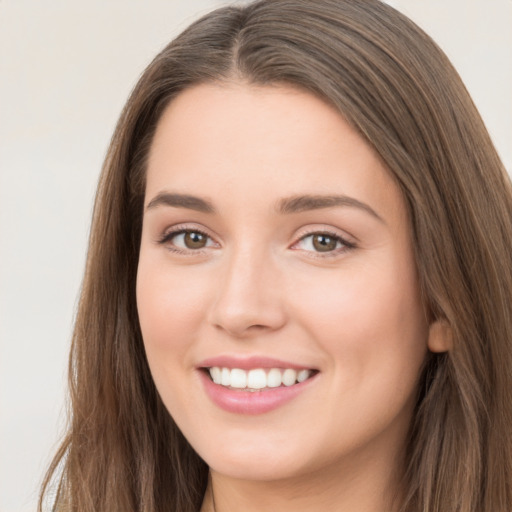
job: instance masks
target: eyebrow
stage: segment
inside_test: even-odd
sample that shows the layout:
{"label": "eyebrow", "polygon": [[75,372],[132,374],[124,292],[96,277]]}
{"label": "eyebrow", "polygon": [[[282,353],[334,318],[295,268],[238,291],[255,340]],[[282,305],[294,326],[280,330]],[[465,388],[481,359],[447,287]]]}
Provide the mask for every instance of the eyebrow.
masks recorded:
{"label": "eyebrow", "polygon": [[147,205],[146,210],[152,209],[163,205],[173,207],[190,209],[205,213],[215,213],[215,209],[213,205],[209,200],[186,194],[162,192],[153,198]]}
{"label": "eyebrow", "polygon": [[312,210],[335,207],[351,207],[360,209],[368,213],[380,221],[384,223],[383,218],[373,209],[367,204],[349,196],[343,195],[301,195],[283,199],[278,202],[277,209],[281,214],[289,214]]}
{"label": "eyebrow", "polygon": [[[360,209],[368,213],[380,221],[384,223],[383,218],[367,204],[349,196],[343,195],[298,195],[279,200],[276,209],[280,214],[290,214],[313,210],[336,207],[351,207]],[[212,202],[207,199],[187,194],[161,192],[154,197],[147,205],[146,210],[154,209],[159,206],[166,206],[189,209],[210,214],[216,213],[216,210]]]}

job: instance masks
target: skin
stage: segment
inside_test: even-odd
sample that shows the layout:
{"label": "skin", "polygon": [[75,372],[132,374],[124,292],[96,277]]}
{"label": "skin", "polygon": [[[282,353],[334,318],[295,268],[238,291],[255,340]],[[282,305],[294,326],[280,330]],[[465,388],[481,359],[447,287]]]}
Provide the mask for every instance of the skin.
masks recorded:
{"label": "skin", "polygon": [[[345,122],[338,112],[316,97],[287,86],[257,87],[239,83],[197,85],[180,94],[167,108],[158,125],[148,160],[146,199],[137,283],[139,317],[149,365],[161,398],[189,442],[210,467],[211,479],[201,511],[212,510],[212,488],[216,510],[372,511],[393,510],[392,498],[398,495],[405,440],[411,419],[418,379],[429,345],[442,350],[441,329],[427,324],[421,302],[406,209],[398,187],[372,148]],[[313,381],[296,398],[272,411],[257,415],[234,414],[217,407],[205,393],[197,367],[203,359],[220,355],[264,355],[320,370]],[[305,194],[346,196],[366,206],[348,204],[284,213],[275,209],[280,200]],[[178,193],[204,198],[215,208],[215,213],[154,202],[161,193]],[[204,248],[190,248],[182,235],[168,235],[174,229],[200,230],[208,236]],[[349,243],[334,238],[335,249],[319,253],[310,234],[327,232]]]}

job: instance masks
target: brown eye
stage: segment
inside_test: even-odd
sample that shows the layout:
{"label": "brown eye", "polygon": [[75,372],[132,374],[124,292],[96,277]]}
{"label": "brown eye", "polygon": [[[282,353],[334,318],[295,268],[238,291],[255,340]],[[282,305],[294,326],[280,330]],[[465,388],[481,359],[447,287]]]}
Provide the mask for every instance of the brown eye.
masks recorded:
{"label": "brown eye", "polygon": [[319,252],[325,252],[334,251],[337,247],[340,240],[329,235],[323,234],[313,234],[312,237],[312,244],[315,250]]}
{"label": "brown eye", "polygon": [[326,256],[337,255],[355,247],[354,244],[350,243],[340,236],[326,232],[315,232],[302,237],[294,246],[294,248],[317,255],[317,256],[324,255]]}
{"label": "brown eye", "polygon": [[206,248],[214,247],[216,245],[212,239],[206,234],[200,231],[184,229],[177,231],[171,232],[165,235],[159,242],[159,243],[168,247],[169,249],[179,251],[197,251]]}
{"label": "brown eye", "polygon": [[183,241],[185,246],[189,249],[200,249],[206,246],[208,241],[208,237],[202,233],[194,231],[188,231],[183,234],[184,236]]}

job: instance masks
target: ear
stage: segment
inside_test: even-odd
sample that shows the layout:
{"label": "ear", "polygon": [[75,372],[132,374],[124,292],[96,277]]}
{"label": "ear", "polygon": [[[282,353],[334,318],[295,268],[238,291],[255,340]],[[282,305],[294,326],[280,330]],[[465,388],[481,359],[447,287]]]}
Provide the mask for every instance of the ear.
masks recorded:
{"label": "ear", "polygon": [[440,353],[448,351],[453,348],[453,332],[448,322],[444,319],[439,319],[432,323],[429,327],[428,340],[427,344],[430,351],[436,353]]}

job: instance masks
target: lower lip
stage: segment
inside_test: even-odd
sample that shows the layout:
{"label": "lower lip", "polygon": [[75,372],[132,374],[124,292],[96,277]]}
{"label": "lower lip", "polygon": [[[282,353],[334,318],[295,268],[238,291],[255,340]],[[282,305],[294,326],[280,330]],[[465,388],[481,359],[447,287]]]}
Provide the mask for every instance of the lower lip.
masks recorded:
{"label": "lower lip", "polygon": [[206,392],[210,399],[218,406],[226,411],[239,414],[251,415],[262,414],[276,409],[290,401],[305,390],[317,376],[315,375],[300,383],[295,384],[291,386],[283,386],[276,388],[272,388],[254,392],[239,390],[234,390],[214,383],[206,373],[202,369],[199,373]]}

